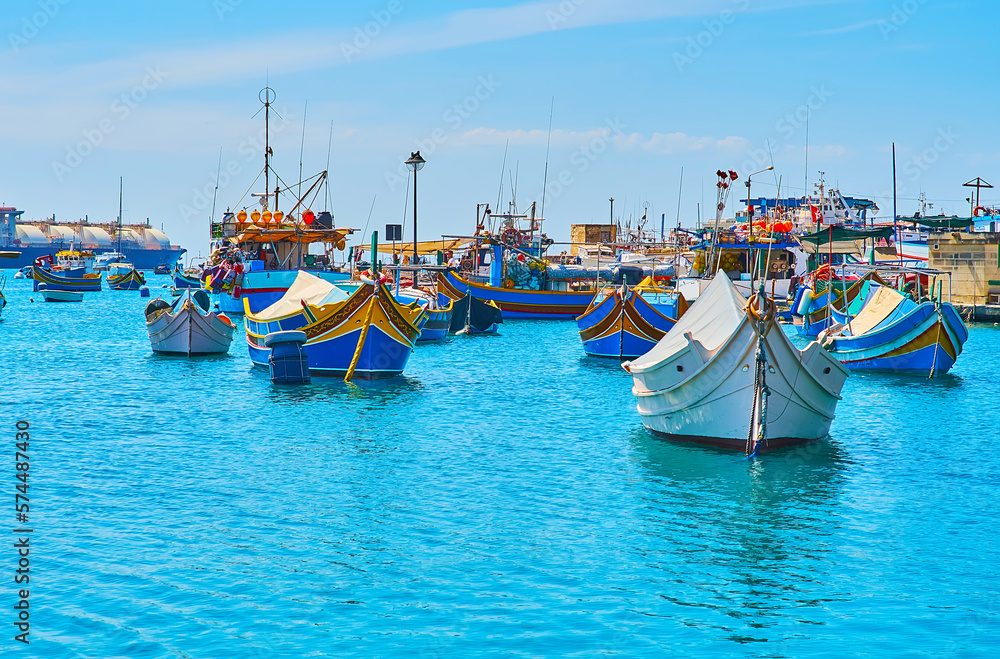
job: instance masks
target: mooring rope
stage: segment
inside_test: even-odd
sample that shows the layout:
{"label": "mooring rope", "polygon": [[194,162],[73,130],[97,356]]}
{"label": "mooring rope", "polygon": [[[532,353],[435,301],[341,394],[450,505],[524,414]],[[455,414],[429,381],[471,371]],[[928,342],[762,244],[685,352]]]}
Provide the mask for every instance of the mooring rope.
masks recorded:
{"label": "mooring rope", "polygon": [[[774,318],[775,308],[766,297],[755,295],[748,302],[748,314],[755,322],[753,326],[758,339],[755,361],[754,393],[746,446],[745,451],[748,458],[752,458],[756,456],[762,444],[766,446],[767,409],[767,401],[771,392],[766,382],[767,360],[765,341],[770,322]],[[762,308],[758,314],[754,305],[759,300]]]}

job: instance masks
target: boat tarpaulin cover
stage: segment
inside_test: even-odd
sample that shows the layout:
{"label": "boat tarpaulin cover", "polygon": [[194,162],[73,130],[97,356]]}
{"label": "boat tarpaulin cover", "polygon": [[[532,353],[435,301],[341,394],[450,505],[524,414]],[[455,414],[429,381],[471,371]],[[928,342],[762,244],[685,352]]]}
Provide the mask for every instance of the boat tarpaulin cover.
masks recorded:
{"label": "boat tarpaulin cover", "polygon": [[303,301],[314,306],[320,306],[327,304],[346,300],[349,296],[346,292],[329,282],[304,271],[299,271],[292,285],[279,300],[259,313],[253,315],[260,321],[274,320],[294,313],[301,310]]}
{"label": "boat tarpaulin cover", "polygon": [[931,228],[948,229],[953,229],[968,228],[974,225],[976,219],[972,218],[961,219],[953,216],[953,218],[937,218],[933,219],[923,218],[916,218],[908,220],[925,227]]}
{"label": "boat tarpaulin cover", "polygon": [[831,242],[876,239],[889,239],[893,237],[895,229],[891,226],[868,229],[851,229],[841,226],[833,226],[798,238],[802,242],[806,242],[816,245],[824,245]]}
{"label": "boat tarpaulin cover", "polygon": [[456,332],[464,328],[468,320],[468,325],[479,332],[487,332],[494,323],[502,323],[502,314],[500,309],[490,303],[474,297],[471,294],[454,301],[451,331]]}
{"label": "boat tarpaulin cover", "polygon": [[860,336],[872,330],[881,323],[897,308],[904,298],[902,294],[886,286],[880,286],[856,317],[852,319],[850,326],[852,336]]}
{"label": "boat tarpaulin cover", "polygon": [[726,274],[721,270],[694,303],[663,338],[647,353],[632,362],[639,368],[647,367],[663,361],[689,344],[686,336],[688,332],[709,351],[715,351],[730,338],[746,317],[745,309],[747,301],[732,283]]}

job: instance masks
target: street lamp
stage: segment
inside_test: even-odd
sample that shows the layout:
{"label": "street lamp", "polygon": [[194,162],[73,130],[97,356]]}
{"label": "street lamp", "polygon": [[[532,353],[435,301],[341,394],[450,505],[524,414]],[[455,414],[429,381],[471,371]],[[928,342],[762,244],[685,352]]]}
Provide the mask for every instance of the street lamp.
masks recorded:
{"label": "street lamp", "polygon": [[[747,222],[749,235],[753,236],[753,219],[750,211],[751,207],[750,203],[751,197],[751,182],[752,176],[774,169],[773,165],[759,171],[748,175],[746,182],[747,190],[747,214],[748,218]],[[764,280],[764,270],[766,267],[766,263],[759,263],[758,266],[761,276],[760,293],[763,294]],[[751,292],[753,284],[753,270],[751,266]],[[760,254],[761,261],[765,258],[763,251],[761,249]]]}
{"label": "street lamp", "polygon": [[[406,166],[414,173],[414,183],[413,187],[414,191],[413,226],[413,266],[417,264],[418,257],[417,238],[417,174],[423,167],[427,161],[421,156],[419,151],[411,154],[410,158],[405,162]],[[415,287],[417,278],[414,274],[413,281]]]}

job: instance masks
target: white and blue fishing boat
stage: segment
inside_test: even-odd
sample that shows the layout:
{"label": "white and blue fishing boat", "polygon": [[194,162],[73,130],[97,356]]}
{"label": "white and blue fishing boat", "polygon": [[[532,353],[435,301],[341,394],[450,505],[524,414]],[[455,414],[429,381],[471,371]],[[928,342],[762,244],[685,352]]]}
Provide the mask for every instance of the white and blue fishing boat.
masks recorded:
{"label": "white and blue fishing boat", "polygon": [[[928,291],[932,297],[918,301],[888,286],[876,286],[861,310],[856,314],[849,314],[839,323],[822,332],[817,339],[829,352],[851,370],[882,371],[933,376],[947,373],[957,360],[969,335],[961,316],[951,304],[942,300],[943,286],[939,285],[935,297],[932,283]],[[928,271],[932,275],[942,275],[941,271]]]}
{"label": "white and blue fishing boat", "polygon": [[634,359],[648,352],[676,323],[686,310],[688,305],[683,295],[654,285],[651,279],[647,278],[639,286],[631,287],[624,285],[607,287],[596,295],[585,313],[576,318],[585,353],[592,356],[625,359]]}
{"label": "white and blue fishing boat", "polygon": [[201,289],[203,286],[200,276],[200,272],[195,272],[195,270],[182,270],[179,264],[175,264],[173,275],[173,284],[175,289]]}
{"label": "white and blue fishing boat", "polygon": [[416,302],[405,306],[396,300],[386,284],[378,279],[358,284],[335,285],[305,271],[298,273],[295,281],[278,302],[258,312],[253,312],[245,300],[244,318],[249,354],[253,363],[260,368],[267,368],[270,349],[265,343],[266,335],[279,331],[300,330],[307,336],[304,348],[308,358],[310,375],[319,376],[372,379],[396,376],[402,373],[428,316],[424,307]]}

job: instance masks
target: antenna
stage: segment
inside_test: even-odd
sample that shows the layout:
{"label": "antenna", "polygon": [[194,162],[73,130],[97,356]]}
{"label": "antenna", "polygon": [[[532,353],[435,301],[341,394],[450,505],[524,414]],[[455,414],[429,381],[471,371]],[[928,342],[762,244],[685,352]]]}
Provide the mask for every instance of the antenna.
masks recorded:
{"label": "antenna", "polygon": [[804,195],[808,196],[809,189],[808,186],[808,166],[809,144],[809,126],[810,110],[807,104],[806,131],[805,160],[804,179]]}

